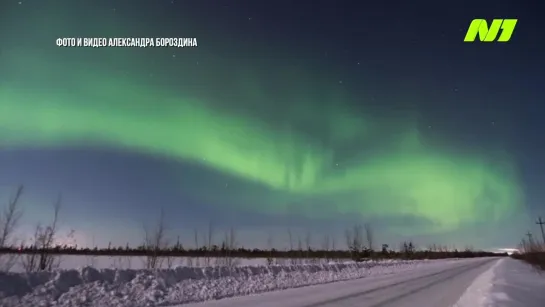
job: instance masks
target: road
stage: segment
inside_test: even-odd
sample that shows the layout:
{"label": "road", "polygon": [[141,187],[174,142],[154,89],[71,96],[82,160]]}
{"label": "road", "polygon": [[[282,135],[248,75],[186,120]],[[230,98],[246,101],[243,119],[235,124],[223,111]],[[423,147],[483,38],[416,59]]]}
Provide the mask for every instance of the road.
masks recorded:
{"label": "road", "polygon": [[179,305],[185,307],[280,307],[410,307],[416,306],[437,307],[450,307],[454,305],[475,279],[493,265],[498,259],[471,259],[440,266],[423,267],[413,271],[377,277],[372,277],[360,279],[279,291],[194,304]]}

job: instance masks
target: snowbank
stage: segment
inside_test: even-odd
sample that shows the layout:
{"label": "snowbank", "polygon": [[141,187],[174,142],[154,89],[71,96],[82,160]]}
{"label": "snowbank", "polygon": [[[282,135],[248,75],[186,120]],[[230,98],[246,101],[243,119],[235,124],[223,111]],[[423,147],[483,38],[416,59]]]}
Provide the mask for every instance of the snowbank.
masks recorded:
{"label": "snowbank", "polygon": [[0,273],[0,305],[5,307],[16,306],[85,306],[118,307],[163,306],[243,295],[365,277],[375,275],[382,275],[411,270],[438,261],[406,261],[395,260],[377,262],[283,266],[262,266],[194,268],[182,267],[153,271],[148,270],[104,269],[98,270],[90,267],[52,272],[32,273]]}

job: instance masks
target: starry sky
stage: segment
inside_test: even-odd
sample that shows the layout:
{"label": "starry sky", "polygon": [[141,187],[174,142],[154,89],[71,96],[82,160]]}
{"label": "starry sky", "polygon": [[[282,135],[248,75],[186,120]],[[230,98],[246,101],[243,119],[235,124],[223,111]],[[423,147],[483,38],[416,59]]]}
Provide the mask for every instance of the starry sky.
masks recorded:
{"label": "starry sky", "polygon": [[[0,18],[0,199],[7,200],[18,184],[25,184],[23,203],[26,212],[19,231],[24,238],[36,223],[51,220],[54,198],[62,192],[61,235],[73,229],[78,245],[141,244],[144,224],[152,226],[163,209],[170,237],[180,236],[191,247],[194,228],[203,233],[211,223],[220,241],[223,231],[234,226],[241,246],[287,248],[287,228],[300,238],[311,232],[316,247],[325,234],[336,237],[341,247],[344,229],[356,223],[368,223],[373,227],[377,244],[414,240],[417,245],[438,244],[487,248],[515,246],[527,230],[536,231],[535,218],[545,214],[543,183],[545,179],[543,131],[545,64],[545,45],[536,40],[545,28],[538,17],[544,6],[536,2],[494,1],[444,3],[425,1],[364,2],[360,1],[123,1],[119,0],[71,1],[1,1]],[[57,37],[196,37],[198,47],[99,48],[55,46]],[[463,43],[470,21],[476,18],[516,18],[520,19],[509,43]]]}

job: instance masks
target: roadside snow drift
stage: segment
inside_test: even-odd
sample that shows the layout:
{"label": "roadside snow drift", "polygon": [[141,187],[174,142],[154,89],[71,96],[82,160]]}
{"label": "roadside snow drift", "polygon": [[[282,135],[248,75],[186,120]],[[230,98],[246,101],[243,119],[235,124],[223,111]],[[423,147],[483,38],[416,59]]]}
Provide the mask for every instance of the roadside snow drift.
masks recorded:
{"label": "roadside snow drift", "polygon": [[283,266],[261,266],[193,268],[183,267],[167,270],[126,270],[104,269],[98,270],[90,267],[52,272],[28,273],[0,273],[0,305],[5,307],[36,306],[52,307],[57,306],[84,306],[117,307],[164,306],[230,297],[331,282],[408,271],[432,263],[457,261],[456,260],[418,261],[407,261],[394,260],[388,261],[356,263]]}

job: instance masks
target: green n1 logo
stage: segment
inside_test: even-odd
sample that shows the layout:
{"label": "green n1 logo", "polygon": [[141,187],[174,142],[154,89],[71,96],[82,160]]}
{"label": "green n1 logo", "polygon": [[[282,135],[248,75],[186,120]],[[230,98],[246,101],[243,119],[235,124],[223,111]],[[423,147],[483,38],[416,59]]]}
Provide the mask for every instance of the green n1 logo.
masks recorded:
{"label": "green n1 logo", "polygon": [[474,19],[471,23],[467,32],[464,39],[464,42],[474,42],[478,34],[480,42],[494,42],[499,33],[501,28],[501,34],[497,40],[497,42],[508,42],[511,38],[516,26],[518,19],[495,19],[494,18],[489,28],[486,19]]}

